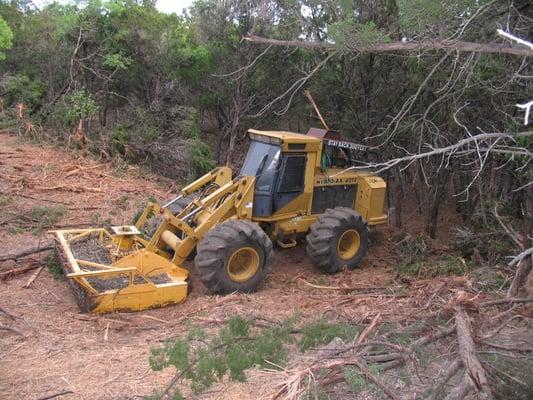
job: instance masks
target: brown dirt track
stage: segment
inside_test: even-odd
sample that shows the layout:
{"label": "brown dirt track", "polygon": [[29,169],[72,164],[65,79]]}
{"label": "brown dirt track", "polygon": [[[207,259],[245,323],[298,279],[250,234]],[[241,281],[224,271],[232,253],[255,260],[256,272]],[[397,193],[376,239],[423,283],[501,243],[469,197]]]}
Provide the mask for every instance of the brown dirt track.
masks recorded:
{"label": "brown dirt track", "polygon": [[[10,321],[0,314],[0,323],[9,324],[23,334],[0,330],[0,399],[34,399],[64,391],[73,391],[60,399],[125,399],[140,398],[162,388],[174,373],[170,369],[157,373],[151,371],[148,364],[149,349],[169,337],[180,335],[192,323],[215,329],[231,315],[238,314],[280,320],[298,313],[306,320],[329,314],[358,323],[367,323],[379,312],[382,319],[407,324],[429,313],[426,303],[436,288],[453,290],[467,281],[466,277],[440,278],[420,280],[402,287],[394,297],[389,290],[369,291],[353,289],[359,287],[397,287],[394,278],[391,232],[388,228],[380,228],[373,233],[373,239],[363,266],[357,271],[325,276],[314,269],[301,246],[293,250],[276,250],[273,270],[261,291],[250,295],[211,296],[192,276],[193,291],[184,304],[137,313],[124,313],[100,316],[80,314],[66,283],[53,278],[45,267],[40,275],[29,288],[23,288],[32,272],[0,282],[0,307],[16,316],[16,321]],[[5,134],[0,134],[0,194],[12,199],[11,204],[2,206],[0,217],[0,254],[12,254],[51,240],[47,235],[36,236],[30,233],[13,231],[14,216],[30,211],[35,206],[65,205],[70,211],[58,224],[65,225],[88,224],[97,212],[104,218],[111,215],[115,224],[129,223],[132,216],[150,195],[166,199],[172,192],[172,183],[132,167],[118,175],[111,164],[74,156],[60,149],[39,147],[21,142]],[[258,394],[251,384],[218,385],[213,398],[257,398]],[[30,263],[45,263],[46,254],[18,261],[0,264],[0,271]],[[308,287],[303,279],[316,285],[331,286],[345,285],[353,290],[331,290]]]}

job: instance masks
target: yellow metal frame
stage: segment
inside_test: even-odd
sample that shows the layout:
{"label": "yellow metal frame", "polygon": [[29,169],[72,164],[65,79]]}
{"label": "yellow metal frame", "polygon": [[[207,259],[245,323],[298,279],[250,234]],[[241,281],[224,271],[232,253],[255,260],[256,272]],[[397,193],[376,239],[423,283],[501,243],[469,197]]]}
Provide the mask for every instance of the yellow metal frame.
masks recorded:
{"label": "yellow metal frame", "polygon": [[[165,258],[145,250],[135,252],[110,265],[101,264],[74,257],[70,247],[75,242],[95,234],[103,244],[105,238],[113,242],[116,237],[104,229],[74,229],[51,231],[55,236],[57,247],[60,257],[64,259],[63,266],[67,277],[80,287],[84,299],[80,299],[86,306],[86,311],[103,313],[117,311],[137,311],[149,308],[159,307],[169,304],[178,303],[184,300],[187,294],[187,271],[172,264]],[[90,282],[88,278],[93,278],[105,280],[125,276],[129,279],[127,286],[119,289],[98,291]],[[151,276],[166,274],[169,282],[157,284],[152,281]],[[97,270],[87,271],[84,267],[90,267]]]}

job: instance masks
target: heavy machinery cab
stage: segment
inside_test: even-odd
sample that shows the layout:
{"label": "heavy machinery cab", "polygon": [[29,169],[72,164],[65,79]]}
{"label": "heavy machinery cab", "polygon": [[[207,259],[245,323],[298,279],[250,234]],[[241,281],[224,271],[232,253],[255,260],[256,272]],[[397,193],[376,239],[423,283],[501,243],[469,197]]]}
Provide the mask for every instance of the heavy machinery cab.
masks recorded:
{"label": "heavy machinery cab", "polygon": [[266,132],[250,130],[251,143],[240,172],[240,176],[251,176],[255,178],[253,215],[254,218],[262,218],[269,217],[283,209],[288,204],[303,193],[306,185],[305,178],[308,161],[314,162],[314,156],[310,159],[308,150],[313,149],[311,153],[315,155],[319,144],[317,140],[312,147],[305,142],[306,136],[285,132]]}
{"label": "heavy machinery cab", "polygon": [[[249,132],[251,143],[240,172],[240,176],[251,176],[255,178],[253,209],[253,219],[265,222],[273,222],[293,217],[311,217],[323,213],[327,208],[346,207],[357,210],[372,226],[386,221],[386,215],[383,211],[385,181],[369,172],[346,168],[352,165],[350,157],[352,150],[364,150],[364,146],[344,141],[326,131],[313,129],[306,135],[281,131],[260,131],[251,129]],[[286,223],[278,226],[287,235]],[[309,227],[305,224],[300,228],[304,231]],[[315,218],[308,218],[311,223]]]}

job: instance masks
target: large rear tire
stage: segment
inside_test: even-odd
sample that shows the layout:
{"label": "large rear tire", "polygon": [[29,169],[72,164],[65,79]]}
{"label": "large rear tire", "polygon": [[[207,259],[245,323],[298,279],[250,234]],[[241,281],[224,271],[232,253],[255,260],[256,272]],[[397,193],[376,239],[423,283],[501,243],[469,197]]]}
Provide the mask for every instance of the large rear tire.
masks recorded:
{"label": "large rear tire", "polygon": [[231,220],[218,225],[206,234],[202,241],[198,242],[195,264],[200,280],[209,290],[215,293],[224,294],[235,292],[248,293],[256,291],[263,282],[270,269],[272,254],[272,243],[264,231],[255,223],[245,220]]}
{"label": "large rear tire", "polygon": [[310,231],[306,238],[307,242],[307,252],[310,257],[318,268],[327,273],[331,274],[339,272],[344,268],[353,269],[359,266],[366,252],[369,238],[369,233],[367,224],[360,214],[351,209],[343,207],[339,207],[334,209],[327,209],[323,214],[318,217],[317,222],[310,227]]}

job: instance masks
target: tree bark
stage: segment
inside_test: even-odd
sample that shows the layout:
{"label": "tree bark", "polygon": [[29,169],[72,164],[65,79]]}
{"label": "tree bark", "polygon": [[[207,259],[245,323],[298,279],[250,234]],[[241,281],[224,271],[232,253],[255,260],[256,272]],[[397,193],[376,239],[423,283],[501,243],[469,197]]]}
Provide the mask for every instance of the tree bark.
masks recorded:
{"label": "tree bark", "polygon": [[507,298],[512,298],[517,296],[520,288],[524,286],[527,280],[528,276],[532,269],[533,265],[533,257],[532,256],[522,259],[518,265],[517,270],[509,288],[507,294]]}
{"label": "tree bark", "polygon": [[477,357],[475,346],[472,337],[472,331],[470,322],[466,314],[460,306],[455,306],[455,315],[456,329],[459,345],[459,353],[462,361],[466,368],[465,379],[470,378],[474,386],[478,392],[481,398],[486,400],[493,399],[492,391],[491,391],[485,371]]}

